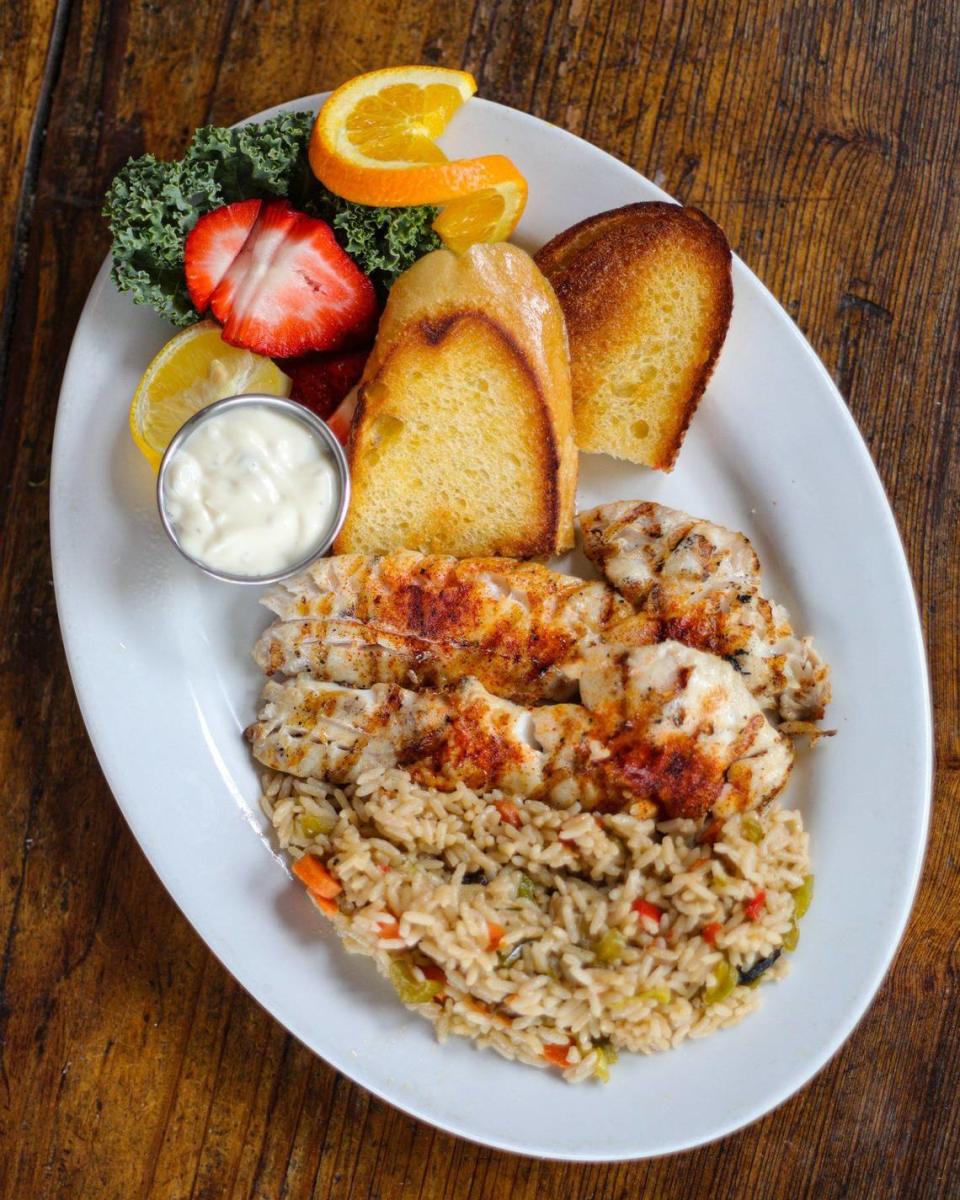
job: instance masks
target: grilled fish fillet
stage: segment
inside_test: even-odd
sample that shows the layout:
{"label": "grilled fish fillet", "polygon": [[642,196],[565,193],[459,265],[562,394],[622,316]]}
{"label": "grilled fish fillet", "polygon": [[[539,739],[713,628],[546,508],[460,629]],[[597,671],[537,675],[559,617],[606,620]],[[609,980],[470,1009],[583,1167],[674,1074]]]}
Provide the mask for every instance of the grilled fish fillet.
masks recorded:
{"label": "grilled fish fillet", "polygon": [[605,630],[629,617],[632,608],[606,585],[561,575],[538,564],[493,558],[462,560],[403,551],[380,557],[345,555],[318,561],[305,574],[284,582],[263,601],[280,619],[267,629],[254,648],[254,658],[267,675],[307,672],[320,679],[360,687],[386,683],[416,687],[444,687],[472,675],[491,693],[525,703],[565,699],[575,694],[579,661],[584,651],[600,640]]}
{"label": "grilled fish fillet", "polygon": [[637,648],[595,647],[587,653],[580,685],[584,705],[562,704],[528,709],[491,695],[473,678],[445,691],[413,691],[384,683],[360,690],[318,681],[307,675],[265,685],[258,722],[246,730],[256,758],[268,767],[301,777],[320,776],[341,784],[352,783],[371,767],[403,766],[420,785],[451,791],[459,782],[481,793],[495,789],[520,796],[546,795],[560,804],[579,800],[588,807],[614,811],[631,804],[640,815],[700,817],[711,811],[721,815],[765,803],[784,786],[793,761],[789,742],[769,725],[738,674],[724,661],[674,642]]}
{"label": "grilled fish fillet", "polygon": [[700,818],[711,812],[719,816],[764,805],[784,787],[793,764],[792,744],[768,722],[739,674],[723,660],[672,640],[636,648],[600,647],[588,652],[580,682],[582,706],[561,704],[536,710],[533,715],[535,733],[554,774],[577,782],[581,804],[616,810],[630,804],[637,815]]}
{"label": "grilled fish fillet", "polygon": [[384,683],[361,689],[320,682],[305,674],[282,682],[268,681],[262,694],[259,721],[245,731],[256,758],[267,767],[301,777],[323,777],[341,785],[355,783],[363,772],[375,767],[404,767],[421,786],[451,791],[459,782],[479,792],[497,789],[516,794],[527,794],[542,785],[542,756],[532,743],[530,713],[525,709],[490,694],[475,679],[467,679],[448,691],[413,691]]}
{"label": "grilled fish fillet", "polygon": [[651,502],[620,502],[593,509],[579,516],[585,549],[589,558],[637,609],[637,615],[607,636],[633,645],[673,639],[723,657],[735,667],[764,708],[775,710],[782,720],[807,722],[821,719],[831,695],[829,669],[813,648],[812,639],[796,637],[785,609],[762,595],[759,560],[746,536]]}

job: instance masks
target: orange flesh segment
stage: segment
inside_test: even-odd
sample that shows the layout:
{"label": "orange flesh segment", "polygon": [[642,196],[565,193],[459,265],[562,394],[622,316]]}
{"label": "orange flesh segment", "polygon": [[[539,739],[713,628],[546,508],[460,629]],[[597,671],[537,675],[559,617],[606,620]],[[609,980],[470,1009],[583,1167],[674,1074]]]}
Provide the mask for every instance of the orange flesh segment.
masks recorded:
{"label": "orange flesh segment", "polygon": [[440,84],[418,87],[413,84],[397,84],[360,99],[350,113],[345,123],[348,140],[367,157],[386,162],[433,163],[446,162],[446,156],[435,143],[461,102],[461,95],[455,88]]}
{"label": "orange flesh segment", "polygon": [[526,204],[527,190],[525,181],[519,175],[515,181],[509,181],[492,188],[487,188],[452,202],[445,207],[434,223],[433,228],[439,234],[447,248],[457,253],[462,253],[475,243],[501,241],[508,239],[518,223]]}
{"label": "orange flesh segment", "polygon": [[450,162],[435,142],[461,104],[477,90],[474,78],[466,72],[427,66],[410,66],[384,69],[356,77],[338,88],[321,107],[311,135],[309,157],[314,174],[333,192],[356,203],[386,206],[442,204],[461,196],[521,178],[510,160],[499,154]]}

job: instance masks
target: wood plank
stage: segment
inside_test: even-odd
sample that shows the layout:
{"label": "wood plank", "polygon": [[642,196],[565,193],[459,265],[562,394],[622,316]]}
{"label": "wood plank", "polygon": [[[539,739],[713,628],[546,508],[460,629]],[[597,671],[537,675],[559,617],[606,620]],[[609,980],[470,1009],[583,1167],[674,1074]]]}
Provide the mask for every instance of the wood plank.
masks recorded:
{"label": "wood plank", "polygon": [[[941,1198],[960,1169],[957,904],[960,899],[960,707],[957,429],[960,425],[960,303],[952,269],[960,254],[960,10],[950,3],[817,6],[731,0],[639,6],[611,0],[436,5],[419,0],[354,5],[234,2],[63,4],[63,46],[48,54],[55,5],[38,1],[0,11],[0,97],[11,120],[1,195],[0,262],[10,262],[16,211],[30,216],[6,334],[9,366],[0,425],[0,647],[0,761],[5,766],[0,913],[6,949],[0,1017],[0,1197],[333,1197],[434,1200],[777,1194]],[[466,66],[477,73],[482,94],[528,109],[595,141],[722,222],[739,252],[788,308],[838,381],[880,466],[917,579],[939,715],[935,828],[917,907],[897,962],[865,1020],[837,1057],[804,1091],[759,1123],[717,1145],[653,1163],[574,1166],[508,1157],[433,1131],[355,1088],[289,1037],[223,972],[171,903],[124,826],[87,743],[58,640],[47,547],[47,484],[56,395],[71,331],[108,241],[98,210],[110,176],[131,152],[176,153],[201,121],[226,122],[381,64],[419,60]],[[20,202],[34,112],[38,114],[35,199]]]}
{"label": "wood plank", "polygon": [[33,209],[35,187],[43,130],[47,120],[54,79],[59,68],[66,14],[55,0],[31,0],[31,2],[5,5],[0,9],[0,107],[5,119],[4,153],[0,162],[0,278],[2,282],[3,308],[0,320],[0,381],[4,379],[6,348],[15,305],[17,288],[24,264],[24,243]]}

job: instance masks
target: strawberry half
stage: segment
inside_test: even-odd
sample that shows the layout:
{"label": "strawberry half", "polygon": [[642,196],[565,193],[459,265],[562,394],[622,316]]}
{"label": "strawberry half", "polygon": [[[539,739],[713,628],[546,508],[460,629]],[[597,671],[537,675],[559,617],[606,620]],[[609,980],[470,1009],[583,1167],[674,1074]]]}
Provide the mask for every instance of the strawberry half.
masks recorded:
{"label": "strawberry half", "polygon": [[343,399],[360,378],[369,353],[368,349],[343,353],[333,352],[312,354],[298,359],[278,361],[279,368],[292,380],[291,398],[306,406],[325,419],[337,409]]}
{"label": "strawberry half", "polygon": [[211,310],[223,326],[223,337],[228,343],[276,358],[286,358],[372,339],[378,310],[373,285],[337,243],[332,230],[326,223],[294,211],[285,200],[265,203],[249,236],[210,298]]}
{"label": "strawberry half", "polygon": [[232,203],[201,217],[185,240],[185,270],[186,282],[191,301],[199,313],[205,313],[212,295],[241,251],[256,221],[262,207],[262,201],[255,199]]}
{"label": "strawberry half", "polygon": [[344,446],[348,445],[354,417],[357,408],[359,396],[359,388],[355,387],[349,391],[335,411],[324,419],[331,431]]}

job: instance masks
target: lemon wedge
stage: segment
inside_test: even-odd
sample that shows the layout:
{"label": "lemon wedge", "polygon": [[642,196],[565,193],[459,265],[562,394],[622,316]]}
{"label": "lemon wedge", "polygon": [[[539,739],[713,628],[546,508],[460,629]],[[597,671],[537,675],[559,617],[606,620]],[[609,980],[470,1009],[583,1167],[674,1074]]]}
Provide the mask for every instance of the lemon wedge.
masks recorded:
{"label": "lemon wedge", "polygon": [[291,381],[270,359],[224,343],[219,325],[211,321],[202,321],[178,334],[165,344],[146,369],[132,400],[129,413],[130,431],[135,444],[154,469],[158,469],[163,453],[173,436],[189,417],[216,401],[236,394],[261,393],[285,397],[290,394]]}

